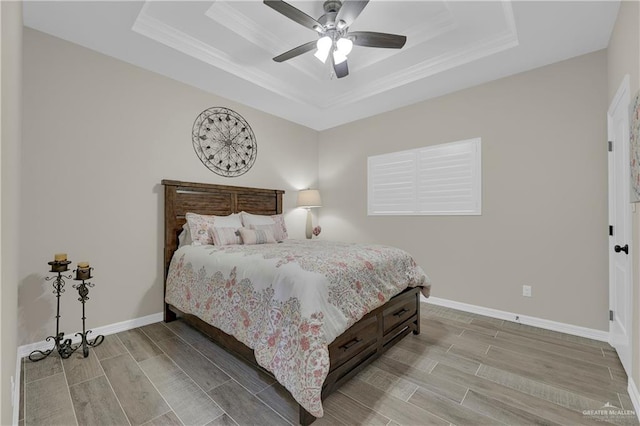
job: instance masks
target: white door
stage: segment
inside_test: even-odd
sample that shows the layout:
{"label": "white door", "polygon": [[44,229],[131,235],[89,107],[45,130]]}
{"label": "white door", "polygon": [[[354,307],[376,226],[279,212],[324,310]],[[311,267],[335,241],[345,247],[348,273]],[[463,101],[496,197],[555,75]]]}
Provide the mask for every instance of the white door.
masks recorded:
{"label": "white door", "polygon": [[630,150],[629,141],[629,111],[630,99],[629,76],[626,75],[608,111],[608,136],[611,144],[609,155],[609,219],[611,227],[609,231],[609,284],[610,328],[610,344],[615,348],[628,375],[631,375],[631,343],[632,301],[631,232],[630,176],[629,155]]}

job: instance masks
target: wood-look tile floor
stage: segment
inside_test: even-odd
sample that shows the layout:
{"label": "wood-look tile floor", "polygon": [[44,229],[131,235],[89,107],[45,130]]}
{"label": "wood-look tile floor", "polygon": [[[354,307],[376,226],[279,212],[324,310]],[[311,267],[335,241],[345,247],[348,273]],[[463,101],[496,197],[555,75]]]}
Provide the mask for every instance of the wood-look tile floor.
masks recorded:
{"label": "wood-look tile floor", "polygon": [[[324,401],[325,416],[315,421],[316,425],[431,425],[556,424],[575,425],[638,424],[627,390],[627,378],[614,350],[605,343],[422,303],[422,335],[410,335]],[[264,425],[297,424],[297,406],[285,390],[272,379],[229,354],[181,321],[158,323],[110,336],[85,359],[78,352],[65,361],[54,355],[36,364],[23,359],[20,425]]]}

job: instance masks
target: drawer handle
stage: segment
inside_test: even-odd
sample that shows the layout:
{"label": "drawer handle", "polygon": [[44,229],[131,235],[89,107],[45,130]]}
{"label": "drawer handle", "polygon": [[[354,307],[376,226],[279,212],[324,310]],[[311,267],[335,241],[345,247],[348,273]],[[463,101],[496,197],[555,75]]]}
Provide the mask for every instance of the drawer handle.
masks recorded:
{"label": "drawer handle", "polygon": [[405,313],[409,312],[409,310],[405,308],[404,308],[399,311],[393,314],[393,316],[402,317]]}
{"label": "drawer handle", "polygon": [[347,350],[356,344],[361,342],[363,340],[357,337],[339,347],[345,351]]}

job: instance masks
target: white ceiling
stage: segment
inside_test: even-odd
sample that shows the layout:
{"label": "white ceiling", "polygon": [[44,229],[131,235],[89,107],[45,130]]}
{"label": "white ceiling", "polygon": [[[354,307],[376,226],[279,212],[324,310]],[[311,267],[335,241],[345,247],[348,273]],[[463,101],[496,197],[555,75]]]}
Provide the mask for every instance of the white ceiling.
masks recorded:
{"label": "white ceiling", "polygon": [[[75,1],[25,1],[23,22],[28,26],[236,101],[317,130],[322,130],[458,90],[607,47],[619,6],[619,1],[468,1],[395,1],[372,0],[349,29],[355,31],[372,31],[407,35],[407,43],[402,50],[354,47],[348,59],[350,75],[341,79],[334,78],[329,63],[323,64],[309,52],[283,63],[275,63],[271,58],[318,37],[316,33],[290,20],[257,0],[180,1],[115,2]],[[323,15],[322,1],[295,1],[291,4],[316,19]]]}

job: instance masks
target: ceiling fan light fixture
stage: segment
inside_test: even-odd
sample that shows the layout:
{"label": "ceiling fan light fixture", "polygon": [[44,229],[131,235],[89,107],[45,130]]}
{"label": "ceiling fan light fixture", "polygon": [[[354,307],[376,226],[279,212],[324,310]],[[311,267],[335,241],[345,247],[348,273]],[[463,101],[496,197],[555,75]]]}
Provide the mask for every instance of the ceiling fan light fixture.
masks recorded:
{"label": "ceiling fan light fixture", "polygon": [[339,52],[346,57],[351,51],[353,47],[353,43],[350,39],[346,38],[341,38],[337,41],[336,45]]}
{"label": "ceiling fan light fixture", "polygon": [[340,64],[345,61],[347,60],[347,56],[342,53],[338,50],[336,48],[333,53],[334,64]]}
{"label": "ceiling fan light fixture", "polygon": [[317,50],[317,51],[314,55],[315,57],[323,63],[325,64],[329,54],[329,51],[325,51]]}
{"label": "ceiling fan light fixture", "polygon": [[330,37],[326,36],[319,38],[316,44],[317,50],[314,56],[320,60],[321,62],[325,63],[330,52],[333,43]]}
{"label": "ceiling fan light fixture", "polygon": [[364,31],[357,31],[351,32],[350,28],[356,19],[367,5],[370,0],[324,0],[323,9],[325,13],[316,20],[299,9],[283,0],[264,0],[264,4],[282,15],[308,29],[312,30],[318,34],[319,39],[305,43],[273,58],[274,62],[283,62],[313,50],[315,45],[317,49],[314,54],[322,63],[326,63],[329,55],[333,54],[331,63],[336,77],[341,78],[348,76],[347,56],[351,51],[354,44],[364,47],[400,49],[405,45],[407,37],[402,35]]}

